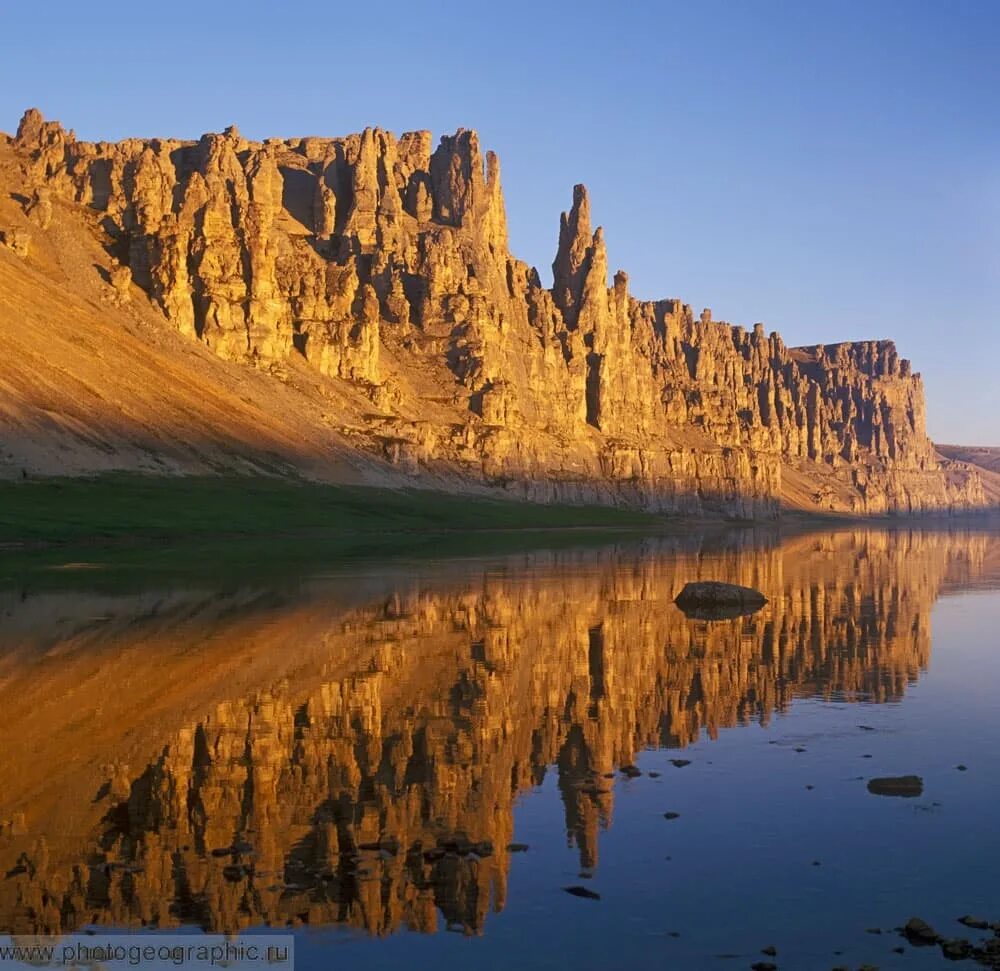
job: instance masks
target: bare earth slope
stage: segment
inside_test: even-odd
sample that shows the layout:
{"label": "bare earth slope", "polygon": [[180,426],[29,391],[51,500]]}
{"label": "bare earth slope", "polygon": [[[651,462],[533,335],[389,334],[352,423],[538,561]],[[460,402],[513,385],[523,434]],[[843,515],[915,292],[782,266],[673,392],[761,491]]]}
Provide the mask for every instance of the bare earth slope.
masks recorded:
{"label": "bare earth slope", "polygon": [[936,449],[945,461],[958,465],[975,466],[983,480],[984,492],[988,502],[992,505],[1000,505],[1000,447],[978,446],[963,446],[936,444]]}
{"label": "bare earth slope", "polygon": [[935,446],[939,453],[946,459],[973,464],[990,471],[1000,473],[1000,447],[976,446],[964,446],[939,444]]}
{"label": "bare earth slope", "polygon": [[[102,279],[110,264],[106,252],[92,239],[93,221],[85,211],[59,210],[47,232],[32,231],[29,258],[22,259],[0,246],[0,476],[71,474],[118,469],[158,472],[253,471],[273,473],[295,469],[322,478],[348,482],[383,481],[386,473],[351,447],[333,429],[329,414],[344,408],[308,369],[291,364],[284,374],[275,375],[221,361],[203,346],[179,336],[137,292],[135,300],[119,305]],[[0,194],[0,226],[21,225],[16,205],[7,190]],[[9,153],[0,146],[0,174],[8,175]]]}
{"label": "bare earth slope", "polygon": [[427,131],[396,136],[376,128],[351,136],[251,143],[233,129],[192,142],[153,139],[91,144],[29,110],[14,136],[0,141],[0,476],[90,472],[99,469],[291,471],[336,481],[403,482],[457,490],[503,489],[509,496],[534,500],[628,504],[655,510],[770,517],[782,506],[867,513],[976,509],[989,503],[978,468],[941,458],[925,434],[922,382],[888,340],[791,349],[758,324],[750,331],[713,320],[675,299],[643,302],[631,296],[621,270],[610,285],[603,231],[591,227],[589,197],[579,185],[562,220],[552,290],[509,252],[498,161],[469,130],[444,137],[434,152]]}

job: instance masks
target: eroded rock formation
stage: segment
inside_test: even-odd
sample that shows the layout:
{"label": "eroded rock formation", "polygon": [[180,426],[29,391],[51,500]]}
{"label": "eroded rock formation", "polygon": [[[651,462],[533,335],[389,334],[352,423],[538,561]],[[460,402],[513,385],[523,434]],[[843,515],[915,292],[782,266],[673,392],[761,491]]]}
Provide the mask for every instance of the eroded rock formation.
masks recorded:
{"label": "eroded rock formation", "polygon": [[773,515],[783,494],[782,472],[803,505],[867,513],[979,506],[985,502],[979,473],[964,464],[946,469],[925,434],[923,385],[889,340],[788,349],[776,333],[730,326],[675,300],[645,301],[634,298],[622,270],[609,282],[609,261],[602,230],[593,228],[586,188],[575,186],[571,210],[562,217],[550,291],[534,269],[509,254],[498,158],[482,152],[476,132],[461,130],[433,147],[429,132],[395,135],[375,128],[351,136],[249,142],[234,127],[194,142],[159,139],[87,144],[33,110],[25,113],[12,144],[23,159],[31,219],[43,228],[52,220],[52,197],[99,211],[111,251],[174,326],[225,358],[272,368],[300,356],[331,380],[348,384],[373,403],[368,415],[348,430],[358,445],[417,475],[427,472],[489,483],[534,500],[625,502],[662,510],[699,511],[711,506],[739,516]]}

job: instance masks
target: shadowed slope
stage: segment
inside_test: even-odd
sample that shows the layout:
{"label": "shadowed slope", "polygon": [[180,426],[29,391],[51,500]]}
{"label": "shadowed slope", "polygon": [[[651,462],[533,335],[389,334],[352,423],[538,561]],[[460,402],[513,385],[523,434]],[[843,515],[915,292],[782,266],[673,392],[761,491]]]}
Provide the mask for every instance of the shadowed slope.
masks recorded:
{"label": "shadowed slope", "polygon": [[[69,213],[47,234],[33,234],[31,256],[26,262],[0,247],[0,477],[20,478],[22,473],[48,475],[128,469],[157,473],[196,472],[302,472],[341,482],[390,481],[378,464],[349,449],[329,424],[330,394],[311,376],[290,365],[282,379],[227,363],[161,325],[162,320],[140,295],[125,308],[114,305],[99,273],[110,265],[106,254],[91,239],[83,214]],[[16,205],[6,192],[0,198],[0,222],[16,222]]]}

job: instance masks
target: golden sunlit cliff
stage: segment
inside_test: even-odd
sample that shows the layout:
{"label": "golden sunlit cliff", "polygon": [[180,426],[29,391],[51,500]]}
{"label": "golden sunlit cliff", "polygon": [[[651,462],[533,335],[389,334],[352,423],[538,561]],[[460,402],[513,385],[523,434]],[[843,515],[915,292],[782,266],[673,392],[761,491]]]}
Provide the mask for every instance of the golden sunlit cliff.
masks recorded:
{"label": "golden sunlit cliff", "polygon": [[0,140],[0,475],[12,477],[100,470],[297,472],[334,481],[409,483],[453,490],[487,487],[528,500],[628,504],[660,511],[768,517],[782,507],[864,514],[978,509],[997,499],[982,486],[988,471],[940,457],[925,433],[923,383],[888,340],[788,348],[776,333],[727,325],[674,299],[639,301],[620,270],[609,287],[608,251],[585,188],[578,185],[560,226],[551,287],[509,252],[499,162],[468,129],[433,143],[427,131],[395,135],[377,128],[344,137],[248,141],[234,127],[195,142],[158,139],[89,144],[30,110],[13,137]]}

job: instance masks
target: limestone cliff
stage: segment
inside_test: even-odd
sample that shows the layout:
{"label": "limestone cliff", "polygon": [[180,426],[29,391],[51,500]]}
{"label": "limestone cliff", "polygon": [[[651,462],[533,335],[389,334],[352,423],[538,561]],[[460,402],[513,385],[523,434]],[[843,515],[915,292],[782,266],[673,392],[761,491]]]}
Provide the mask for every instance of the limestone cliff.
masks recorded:
{"label": "limestone cliff", "polygon": [[26,113],[11,144],[18,160],[24,225],[37,235],[50,234],[59,209],[99,214],[94,225],[113,261],[107,268],[110,302],[120,305],[142,292],[175,328],[223,358],[279,373],[301,359],[354,403],[340,407],[333,422],[352,446],[419,479],[449,484],[486,483],[527,499],[629,503],[666,511],[720,510],[736,516],[773,515],[782,503],[871,514],[985,506],[980,471],[942,461],[925,434],[923,385],[889,340],[788,349],[776,333],[730,326],[675,300],[643,301],[630,295],[627,275],[619,270],[609,286],[609,261],[602,230],[592,228],[588,192],[578,185],[560,226],[551,290],[542,285],[538,272],[509,254],[499,162],[467,129],[443,138],[434,150],[427,131],[395,135],[377,128],[341,138],[248,141],[234,128],[190,142],[162,139],[87,144],[33,110]]}

